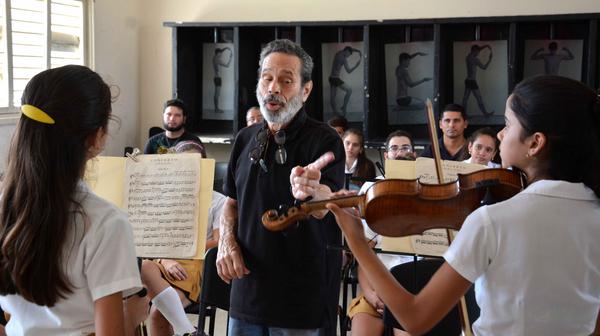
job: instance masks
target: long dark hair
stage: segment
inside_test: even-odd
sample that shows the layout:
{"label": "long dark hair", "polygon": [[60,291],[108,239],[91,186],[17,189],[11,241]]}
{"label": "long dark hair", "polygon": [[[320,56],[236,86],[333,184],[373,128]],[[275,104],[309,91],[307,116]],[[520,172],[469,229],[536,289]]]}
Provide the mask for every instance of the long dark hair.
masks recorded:
{"label": "long dark hair", "polygon": [[72,286],[65,272],[65,251],[69,234],[73,229],[73,217],[83,212],[75,197],[78,181],[83,175],[91,141],[100,129],[106,130],[111,110],[111,91],[98,74],[83,66],[69,65],[44,71],[31,78],[25,89],[20,103],[36,106],[55,120],[55,124],[45,124],[22,115],[11,141],[6,174],[1,190],[2,196],[0,207],[0,295],[16,294],[39,305],[52,306],[60,299],[72,292]]}
{"label": "long dark hair", "polygon": [[351,128],[346,130],[342,138],[343,140],[350,134],[356,135],[359,139],[361,151],[359,153],[357,157],[357,166],[353,176],[359,177],[367,179],[372,179],[376,177],[376,174],[373,162],[367,158],[366,154],[364,150],[364,137],[363,132],[357,129]]}
{"label": "long dark hair", "polygon": [[524,129],[522,139],[536,132],[541,132],[547,137],[548,145],[545,154],[548,160],[544,171],[552,178],[577,183],[583,183],[590,188],[600,197],[600,175],[597,170],[600,165],[600,99],[597,92],[577,81],[559,76],[538,76],[526,80],[517,85],[512,94],[509,104]]}

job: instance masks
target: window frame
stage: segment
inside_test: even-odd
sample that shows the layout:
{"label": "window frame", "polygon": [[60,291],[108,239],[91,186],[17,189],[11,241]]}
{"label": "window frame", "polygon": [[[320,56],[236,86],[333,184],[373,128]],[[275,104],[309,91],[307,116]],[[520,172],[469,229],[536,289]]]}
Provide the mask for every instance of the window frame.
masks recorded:
{"label": "window frame", "polygon": [[[14,101],[14,83],[13,60],[12,29],[12,0],[1,0],[4,4],[5,8],[4,23],[5,44],[7,71],[6,75],[8,82],[8,107],[0,106],[0,125],[15,123],[19,117],[20,111],[19,106],[15,106]],[[92,39],[90,18],[92,17],[90,2],[92,0],[79,0],[82,4],[82,11],[83,31],[82,35],[83,61],[83,65],[90,66],[93,62],[91,55],[91,43]],[[52,5],[52,0],[44,0],[46,7],[46,44],[45,49],[46,69],[51,69],[52,28],[52,13],[51,9]]]}

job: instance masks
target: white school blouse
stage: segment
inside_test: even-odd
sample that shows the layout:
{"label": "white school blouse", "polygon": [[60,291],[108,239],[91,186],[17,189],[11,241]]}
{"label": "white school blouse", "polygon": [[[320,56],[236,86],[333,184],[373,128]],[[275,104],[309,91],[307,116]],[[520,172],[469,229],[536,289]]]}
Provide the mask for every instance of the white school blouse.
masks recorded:
{"label": "white school blouse", "polygon": [[65,266],[68,278],[73,286],[73,293],[60,300],[52,307],[40,306],[24,299],[18,295],[0,296],[0,304],[5,311],[12,315],[6,327],[7,335],[42,335],[46,336],[61,335],[85,335],[94,332],[94,300],[122,291],[124,296],[135,293],[142,288],[133,242],[132,230],[125,213],[106,201],[93,194],[84,183],[79,182],[76,199],[79,199],[86,216],[76,215],[74,224],[65,251],[67,257]]}
{"label": "white school blouse", "polygon": [[[491,161],[490,160],[487,164],[487,167],[490,168],[501,168],[501,164],[495,163]],[[470,159],[463,160],[463,162],[468,163],[474,163],[470,161],[472,161],[472,157],[468,158]]]}
{"label": "white school blouse", "polygon": [[480,208],[469,216],[444,256],[447,262],[461,275],[475,284],[476,299],[481,309],[481,317],[473,324],[475,335],[588,335],[593,331],[600,305],[600,201],[593,192],[582,184],[560,181],[542,180],[534,183],[509,200],[490,206]]}

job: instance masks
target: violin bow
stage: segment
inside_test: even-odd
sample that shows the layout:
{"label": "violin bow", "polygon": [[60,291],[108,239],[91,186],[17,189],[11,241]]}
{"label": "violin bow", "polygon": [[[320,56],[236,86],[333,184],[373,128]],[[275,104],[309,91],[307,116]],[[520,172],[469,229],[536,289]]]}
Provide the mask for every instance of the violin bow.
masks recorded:
{"label": "violin bow", "polygon": [[[438,182],[440,184],[444,183],[444,178],[439,144],[432,103],[430,99],[427,99],[426,104],[428,123],[428,129],[431,142],[432,154],[434,159]],[[464,296],[461,296],[459,303],[459,309],[463,332],[465,336],[472,336],[472,335],[466,302]],[[446,229],[448,244],[451,244],[453,237],[452,233],[450,229]]]}
{"label": "violin bow", "polygon": [[441,159],[440,148],[438,139],[437,134],[437,130],[434,116],[432,103],[430,99],[427,99],[426,103],[428,122],[428,129],[431,142],[432,153],[435,164],[436,171],[439,185],[440,184],[444,183],[444,179]]}

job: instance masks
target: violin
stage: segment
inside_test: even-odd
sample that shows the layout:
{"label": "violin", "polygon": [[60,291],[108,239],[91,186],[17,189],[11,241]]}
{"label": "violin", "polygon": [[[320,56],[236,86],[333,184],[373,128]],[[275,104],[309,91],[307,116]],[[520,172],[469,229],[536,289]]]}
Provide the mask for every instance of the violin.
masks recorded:
{"label": "violin", "polygon": [[518,172],[499,168],[482,170],[467,174],[459,174],[456,181],[443,184],[425,184],[416,180],[390,179],[377,181],[362,195],[349,196],[326,200],[306,202],[294,207],[282,207],[278,210],[267,210],[262,217],[262,224],[270,231],[281,231],[297,221],[307,219],[313,212],[325,209],[326,203],[333,203],[341,207],[356,207],[360,215],[374,232],[385,236],[396,237],[418,234],[433,228],[445,228],[459,230],[466,217],[482,204],[490,204],[495,201],[508,199],[521,191],[525,183],[522,175]]}
{"label": "violin", "polygon": [[428,126],[439,184],[425,184],[416,180],[389,179],[378,181],[369,188],[365,194],[318,201],[309,201],[293,207],[281,205],[278,210],[267,210],[262,217],[262,224],[270,231],[282,231],[297,221],[307,219],[313,212],[325,209],[326,203],[333,203],[341,207],[357,207],[360,215],[374,232],[385,236],[394,237],[421,234],[428,229],[441,228],[459,230],[467,216],[481,205],[490,204],[510,198],[522,190],[526,185],[526,180],[520,171],[497,168],[478,171],[468,174],[458,174],[458,178],[455,182],[444,183],[442,166],[431,101],[427,100]]}

